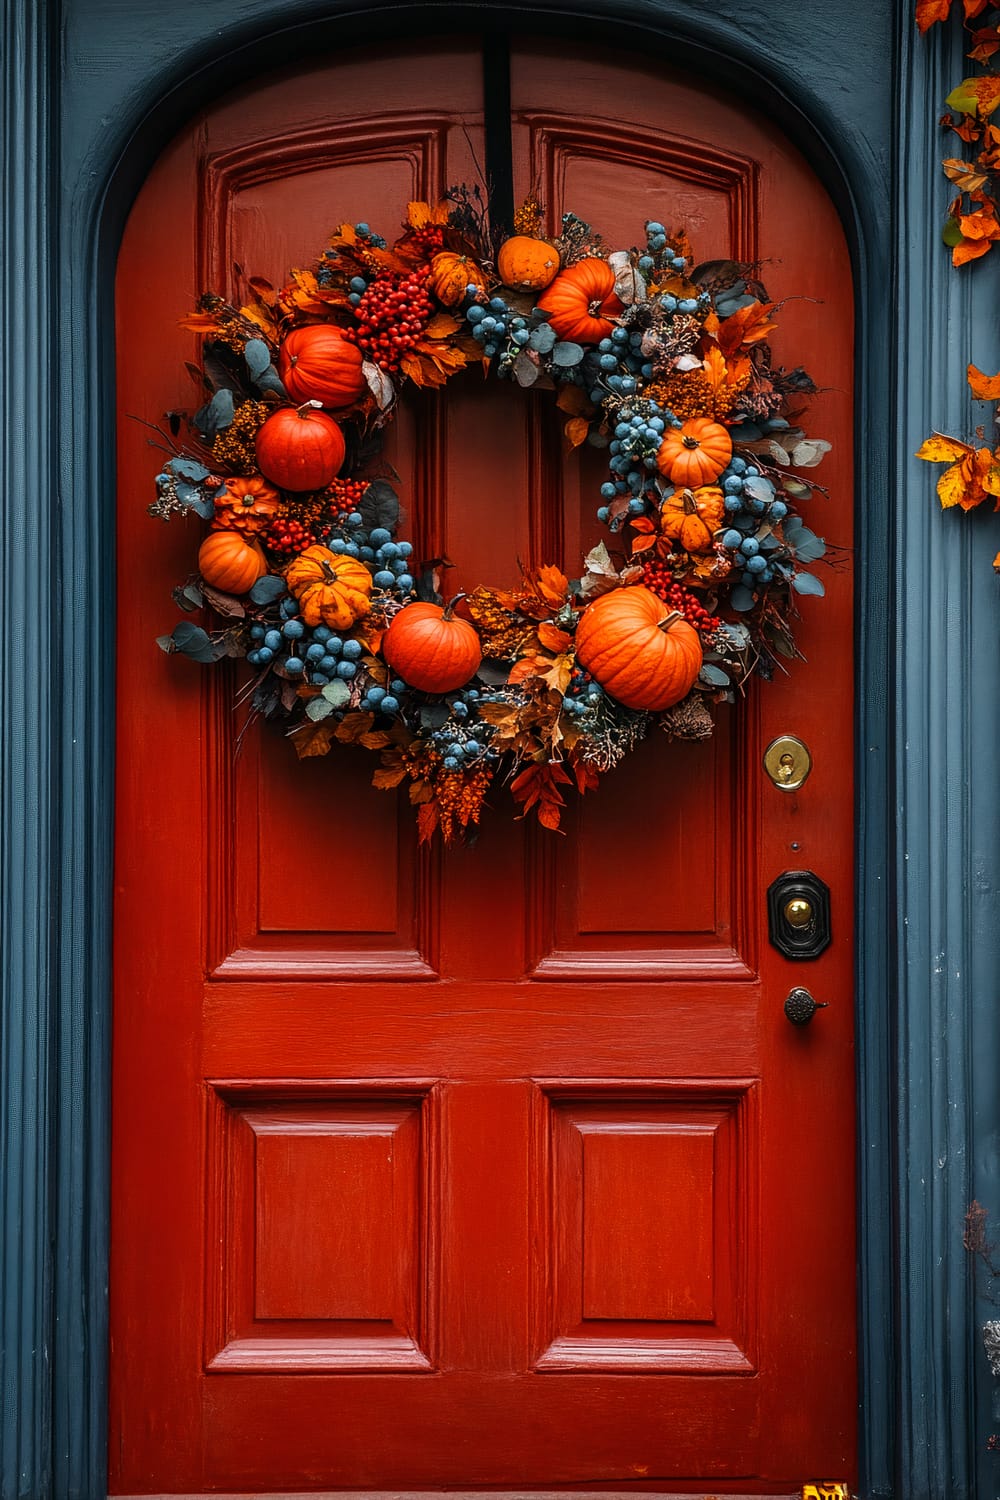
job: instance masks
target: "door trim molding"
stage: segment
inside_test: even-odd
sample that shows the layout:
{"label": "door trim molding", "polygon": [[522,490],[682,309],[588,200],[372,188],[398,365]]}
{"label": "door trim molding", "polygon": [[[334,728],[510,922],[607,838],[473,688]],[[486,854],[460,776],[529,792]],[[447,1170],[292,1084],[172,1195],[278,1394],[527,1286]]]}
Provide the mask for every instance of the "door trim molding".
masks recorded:
{"label": "door trim molding", "polygon": [[[765,44],[753,36],[738,0],[449,0],[379,0],[214,0],[174,0],[169,8],[128,0],[3,0],[0,75],[8,182],[0,223],[8,253],[2,313],[5,354],[0,392],[4,590],[0,688],[9,727],[0,740],[5,845],[1,907],[3,1025],[0,1344],[4,1351],[0,1483],[3,1500],[104,1494],[113,726],[113,449],[111,295],[117,245],[133,194],[160,150],[203,100],[282,61],[368,36],[482,29],[483,23],[595,39],[690,68],[768,112],[806,154],[841,212],[856,280],[859,505],[858,966],[861,1444],[863,1495],[962,1500],[975,1494],[974,1413],[988,1386],[976,1383],[975,1322],[961,1243],[960,1213],[971,1194],[974,1135],[971,965],[974,928],[964,896],[976,810],[970,797],[972,651],[934,669],[935,622],[950,618],[967,648],[971,600],[996,624],[997,608],[971,580],[989,572],[967,529],[941,527],[911,452],[933,421],[969,425],[967,405],[932,391],[930,371],[944,364],[948,325],[988,300],[934,252],[936,111],[962,51],[941,29],[912,46],[907,3],[833,0],[791,8],[774,0],[775,27]],[[996,675],[975,681],[980,728],[998,717]],[[979,875],[985,891],[997,886],[996,857]],[[903,181],[905,153],[922,165]],[[912,513],[891,501],[912,490]]]}

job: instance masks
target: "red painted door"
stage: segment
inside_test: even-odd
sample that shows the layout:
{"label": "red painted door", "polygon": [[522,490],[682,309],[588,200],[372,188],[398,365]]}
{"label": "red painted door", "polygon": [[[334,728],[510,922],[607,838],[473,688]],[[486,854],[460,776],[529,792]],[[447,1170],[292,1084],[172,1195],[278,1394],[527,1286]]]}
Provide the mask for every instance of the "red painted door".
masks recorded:
{"label": "red painted door", "polygon": [[[803,602],[803,663],[726,712],[710,745],[648,743],[589,797],[560,839],[493,812],[475,849],[418,852],[409,806],[367,786],[370,767],[349,753],[299,764],[278,733],[252,733],[237,756],[231,682],[155,650],[195,536],[145,516],[155,458],[140,424],[189,399],[182,367],[194,344],[176,325],[203,285],[224,287],[232,260],[275,279],[312,256],[339,219],[368,220],[392,234],[404,204],[472,176],[483,136],[478,44],[454,41],[318,61],[215,104],[166,150],[136,202],[121,253],[117,309],[121,471],[111,1444],[111,1492],[567,1486],[785,1495],[809,1477],[850,1477],[855,1463],[850,550],[826,576],[828,599]],[[626,244],[648,216],[686,224],[699,255],[759,259],[783,310],[779,360],[807,364],[823,385],[809,427],[834,442],[810,522],[843,545],[851,540],[851,272],[835,212],[791,144],[722,88],[563,44],[521,44],[511,60],[517,191],[539,182],[553,220],[568,206]],[[574,565],[596,536],[599,454],[564,454],[552,402],[469,380],[408,406],[390,441],[418,552],[457,559],[456,584],[512,580],[517,554]],[[784,960],[767,941],[765,889],[787,868],[813,868],[832,888],[833,944],[811,965]],[[799,794],[779,793],[761,771],[761,751],[778,732],[796,732],[813,748],[815,769]],[[802,982],[830,1006],[802,1031],[783,1018],[785,994]]]}

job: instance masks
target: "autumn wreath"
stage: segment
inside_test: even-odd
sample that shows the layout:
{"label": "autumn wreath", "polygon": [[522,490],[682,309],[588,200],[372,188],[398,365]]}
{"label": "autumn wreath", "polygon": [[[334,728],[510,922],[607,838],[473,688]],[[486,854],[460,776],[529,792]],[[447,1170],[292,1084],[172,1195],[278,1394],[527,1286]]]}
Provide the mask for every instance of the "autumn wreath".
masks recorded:
{"label": "autumn wreath", "polygon": [[[772,675],[778,656],[793,657],[797,595],[824,593],[821,581],[803,566],[823,556],[824,545],[794,511],[818,486],[791,471],[815,467],[830,444],[807,438],[797,422],[803,398],[816,389],[803,371],[774,369],[767,340],[776,313],[753,269],[725,260],[695,266],[685,235],[648,221],[642,248],[609,250],[587,224],[566,213],[558,236],[543,235],[540,205],[531,199],[518,211],[514,234],[495,246],[481,195],[460,187],[439,204],[410,203],[401,235],[391,247],[365,223],[339,226],[317,263],[279,288],[252,277],[238,306],[207,294],[184,325],[203,335],[201,363],[189,367],[203,400],[191,417],[171,416],[152,515],[196,514],[207,523],[194,575],[174,591],[182,609],[210,611],[212,629],[184,619],[159,645],[206,662],[243,656],[257,675],[247,691],[253,714],[283,721],[300,756],[324,755],[334,741],[359,744],[379,755],[374,785],[392,789],[407,780],[423,837],[459,838],[478,822],[485,797],[497,777],[548,828],[558,827],[566,787],[586,792],[657,724],[670,736],[702,740],[713,731],[709,704],[733,698],[750,674]],[[571,580],[556,565],[527,569],[514,590],[483,586],[444,602],[440,566],[421,566],[400,531],[400,506],[379,456],[379,437],[405,384],[438,388],[473,364],[519,386],[554,390],[570,446],[589,442],[609,455],[597,517],[608,532]]]}

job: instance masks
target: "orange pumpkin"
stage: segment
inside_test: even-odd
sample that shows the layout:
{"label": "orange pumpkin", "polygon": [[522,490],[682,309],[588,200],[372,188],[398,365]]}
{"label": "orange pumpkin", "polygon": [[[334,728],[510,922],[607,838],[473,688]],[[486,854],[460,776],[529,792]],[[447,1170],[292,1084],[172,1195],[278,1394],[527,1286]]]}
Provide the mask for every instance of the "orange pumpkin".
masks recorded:
{"label": "orange pumpkin", "polygon": [[728,430],[722,425],[707,418],[694,418],[684,422],[680,428],[668,428],[664,434],[657,456],[658,469],[674,484],[693,488],[711,483],[726,467],[732,455],[732,442]]}
{"label": "orange pumpkin", "polygon": [[352,406],[367,388],[362,368],[363,357],[358,347],[344,338],[341,330],[329,324],[313,324],[294,329],[282,342],[277,356],[280,378],[292,400],[299,403],[317,399],[325,408],[340,409]]}
{"label": "orange pumpkin", "polygon": [[299,602],[304,622],[311,627],[322,624],[335,629],[346,629],[369,613],[372,576],[363,563],[347,555],[334,553],[324,546],[317,544],[307,548],[287,566],[285,576],[289,590]]}
{"label": "orange pumpkin", "polygon": [[446,306],[455,306],[463,300],[468,286],[473,285],[481,291],[486,287],[485,279],[479,266],[467,257],[443,250],[435,255],[431,261],[428,282],[429,290]]}
{"label": "orange pumpkin", "polygon": [[703,486],[693,491],[686,488],[677,489],[661,506],[661,527],[665,536],[680,543],[681,547],[688,553],[706,553],[711,551],[715,532],[722,526],[724,514],[724,493],[716,486]]}
{"label": "orange pumpkin", "polygon": [[472,625],[452,614],[457,598],[443,607],[430,602],[415,602],[406,606],[395,615],[382,641],[382,653],[388,663],[403,680],[422,691],[438,694],[463,686],[474,674],[483,660],[479,636]]}
{"label": "orange pumpkin", "polygon": [[660,711],[680,701],[691,690],[701,667],[703,654],[699,636],[678,611],[672,611],[655,593],[639,585],[617,589],[596,598],[582,613],[576,631],[576,654],[578,662],[618,701],[630,708]]}
{"label": "orange pumpkin", "polygon": [[506,240],[500,248],[497,259],[497,270],[503,284],[511,288],[521,290],[541,290],[550,284],[558,272],[560,263],[558,251],[546,241],[523,235],[517,235]]}
{"label": "orange pumpkin", "polygon": [[345,457],[346,447],[341,430],[335,421],[320,410],[318,401],[310,400],[298,408],[283,407],[268,417],[256,434],[255,442],[257,461],[263,475],[281,488],[295,493],[322,489],[334,479]]}
{"label": "orange pumpkin", "polygon": [[205,582],[223,592],[237,595],[246,594],[267,570],[266,560],[258,543],[237,530],[212,530],[201,544],[198,556],[198,569]]}
{"label": "orange pumpkin", "polygon": [[608,263],[595,257],[588,257],[560,272],[538,300],[538,306],[549,314],[549,322],[559,338],[594,345],[610,335],[614,326],[611,320],[619,315],[624,309],[614,290],[616,276]]}
{"label": "orange pumpkin", "polygon": [[214,529],[231,529],[249,536],[258,534],[266,529],[282,504],[278,492],[262,478],[231,477],[226,480],[224,492],[216,497],[213,524]]}

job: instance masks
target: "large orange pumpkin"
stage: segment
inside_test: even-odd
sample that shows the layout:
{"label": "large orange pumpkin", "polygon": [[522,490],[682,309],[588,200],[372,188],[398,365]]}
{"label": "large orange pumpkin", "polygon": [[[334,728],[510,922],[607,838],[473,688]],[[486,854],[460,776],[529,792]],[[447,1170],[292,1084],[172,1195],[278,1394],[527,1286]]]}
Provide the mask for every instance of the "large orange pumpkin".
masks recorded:
{"label": "large orange pumpkin", "polygon": [[664,536],[678,542],[687,553],[706,553],[711,551],[715,532],[722,526],[724,515],[724,493],[716,486],[703,486],[693,491],[687,488],[679,488],[665,500],[661,508],[661,526]]}
{"label": "large orange pumpkin", "polygon": [[523,235],[515,235],[504,242],[500,248],[497,259],[497,269],[503,285],[520,290],[541,290],[550,284],[559,270],[559,255],[557,250],[546,241]]}
{"label": "large orange pumpkin", "polygon": [[299,602],[304,622],[311,627],[322,624],[335,629],[346,629],[369,613],[372,576],[363,563],[347,555],[335,553],[324,546],[317,544],[307,548],[287,566],[285,576],[289,590]]}
{"label": "large orange pumpkin", "polygon": [[473,626],[453,614],[455,599],[443,607],[430,602],[415,602],[406,606],[395,615],[382,641],[382,653],[391,667],[407,683],[423,691],[436,694],[448,692],[467,683],[479,667],[482,657],[479,637]]}
{"label": "large orange pumpkin", "polygon": [[334,479],[345,457],[346,445],[340,428],[332,418],[319,410],[318,401],[310,400],[298,408],[284,407],[273,413],[258,430],[255,441],[257,461],[264,476],[283,489],[295,492],[311,491],[323,488]]}
{"label": "large orange pumpkin", "polygon": [[212,530],[202,543],[198,555],[198,570],[207,584],[226,593],[238,595],[247,593],[267,570],[265,556],[256,541],[243,535],[239,530]]}
{"label": "large orange pumpkin", "polygon": [[732,441],[728,430],[722,425],[707,418],[694,418],[684,422],[680,428],[668,428],[664,434],[657,456],[658,469],[674,484],[693,488],[711,483],[726,467],[732,455]]}
{"label": "large orange pumpkin", "polygon": [[232,529],[249,536],[257,534],[266,529],[282,504],[278,492],[262,478],[231,477],[226,479],[223,494],[216,496],[213,527],[217,529]]}
{"label": "large orange pumpkin", "polygon": [[472,285],[481,290],[485,289],[485,279],[479,266],[467,257],[446,250],[435,255],[431,261],[427,284],[437,299],[446,306],[455,306],[465,298],[467,286]]}
{"label": "large orange pumpkin", "polygon": [[641,585],[612,590],[591,602],[581,614],[576,633],[576,654],[578,662],[618,701],[630,708],[660,711],[678,702],[688,694],[698,675],[703,657],[699,636],[678,611],[673,611],[655,594]]}
{"label": "large orange pumpkin", "polygon": [[329,324],[313,324],[298,328],[289,333],[280,346],[278,357],[279,375],[290,397],[299,403],[317,399],[322,406],[337,410],[351,406],[367,388],[362,368],[363,357],[358,347],[344,338],[341,330]]}
{"label": "large orange pumpkin", "polygon": [[595,344],[610,336],[614,326],[612,320],[625,309],[614,291],[615,274],[608,263],[596,257],[588,257],[559,273],[538,301],[538,306],[549,314],[549,323],[560,338],[586,344]]}

